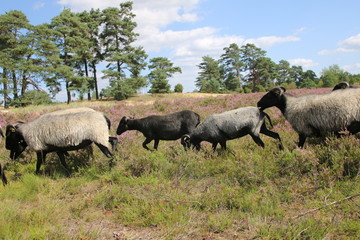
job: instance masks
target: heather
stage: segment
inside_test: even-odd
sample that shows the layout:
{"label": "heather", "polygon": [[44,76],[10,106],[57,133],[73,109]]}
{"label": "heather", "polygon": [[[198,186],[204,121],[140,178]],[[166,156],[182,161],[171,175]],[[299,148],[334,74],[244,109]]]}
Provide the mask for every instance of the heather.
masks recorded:
{"label": "heather", "polygon": [[[143,136],[140,132],[127,132],[118,137],[119,143],[115,157],[111,162],[94,146],[92,155],[86,150],[70,153],[67,162],[73,171],[69,178],[55,154],[50,154],[39,175],[34,175],[36,158],[35,153],[27,152],[17,161],[8,160],[8,151],[1,147],[1,162],[5,167],[10,184],[4,187],[0,185],[0,239],[292,239],[356,239],[360,236],[359,209],[359,198],[341,200],[359,193],[360,152],[359,135],[336,138],[330,135],[323,138],[310,138],[303,150],[296,147],[297,135],[278,110],[272,108],[265,111],[271,116],[274,126],[273,130],[279,133],[286,149],[282,151],[278,150],[276,140],[262,135],[265,145],[264,149],[259,148],[249,136],[228,142],[228,150],[213,152],[210,144],[204,143],[201,151],[185,151],[178,141],[160,141],[158,151],[150,152],[142,148]],[[202,120],[210,114],[245,106],[254,106],[264,93],[211,95],[203,94],[171,94],[138,96],[125,101],[84,102],[31,107],[12,109],[0,115],[0,126],[17,121],[29,121],[47,112],[68,107],[88,106],[105,113],[112,122],[111,134],[114,135],[121,116],[143,117],[153,114],[166,114],[185,109],[190,109],[199,113]],[[329,92],[330,88],[292,90],[287,91],[296,96]],[[321,209],[301,215],[307,211],[321,207]],[[334,201],[340,202],[327,206]]]}

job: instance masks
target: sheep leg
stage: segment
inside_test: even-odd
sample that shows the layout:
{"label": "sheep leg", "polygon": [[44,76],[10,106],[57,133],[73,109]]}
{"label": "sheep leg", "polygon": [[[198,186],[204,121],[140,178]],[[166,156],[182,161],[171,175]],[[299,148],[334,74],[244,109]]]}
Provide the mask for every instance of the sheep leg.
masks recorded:
{"label": "sheep leg", "polygon": [[150,138],[146,138],[144,142],[143,141],[142,145],[146,150],[152,151],[147,147],[147,144],[151,142],[153,140]]}
{"label": "sheep leg", "polygon": [[117,151],[117,147],[118,141],[117,137],[111,137],[110,135],[109,140],[110,145],[111,143],[112,149],[113,151]]}
{"label": "sheep leg", "polygon": [[282,150],[285,148],[283,147],[281,139],[278,133],[272,131],[266,128],[267,127],[263,124],[261,128],[260,133],[278,140],[279,142],[279,149]]}
{"label": "sheep leg", "polygon": [[99,148],[105,155],[106,157],[111,158],[113,157],[113,155],[106,146],[105,146],[101,144],[95,143]]}
{"label": "sheep leg", "polygon": [[299,141],[298,146],[299,148],[303,148],[306,138],[307,137],[303,134],[299,134]]}
{"label": "sheep leg", "polygon": [[216,149],[218,142],[216,142],[212,144],[212,148],[215,153]]}
{"label": "sheep leg", "polygon": [[261,146],[263,149],[264,147],[265,146],[263,142],[260,138],[260,137],[253,134],[250,134],[250,135],[257,145]]}
{"label": "sheep leg", "polygon": [[226,141],[222,141],[221,140],[220,145],[223,150],[226,150],[227,146],[226,148]]}
{"label": "sheep leg", "polygon": [[[64,152],[56,152],[59,158],[61,163],[66,170],[68,175],[70,175],[70,171],[67,164],[65,160],[65,157]],[[68,154],[67,151],[66,153]]]}
{"label": "sheep leg", "polygon": [[37,152],[37,159],[36,170],[36,174],[39,174],[39,172],[42,162],[45,161],[46,155],[47,153],[42,151],[38,151],[40,152]]}
{"label": "sheep leg", "polygon": [[159,139],[155,139],[154,142],[154,149],[157,150],[159,143],[160,140]]}
{"label": "sheep leg", "polygon": [[7,179],[5,175],[4,169],[2,169],[1,163],[0,165],[0,170],[2,182],[5,187],[6,183],[7,185],[8,183]]}

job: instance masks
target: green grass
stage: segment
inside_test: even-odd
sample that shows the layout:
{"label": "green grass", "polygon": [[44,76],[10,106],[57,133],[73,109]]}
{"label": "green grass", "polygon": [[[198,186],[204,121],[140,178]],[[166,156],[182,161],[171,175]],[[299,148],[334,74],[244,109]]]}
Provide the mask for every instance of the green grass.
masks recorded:
{"label": "green grass", "polygon": [[[282,137],[285,150],[279,151],[275,140],[262,136],[267,147],[260,149],[249,136],[228,142],[228,150],[212,152],[210,144],[204,144],[200,152],[184,150],[178,141],[166,142],[161,140],[158,151],[148,152],[140,146],[144,138],[141,133],[129,132],[120,137],[119,149],[112,163],[94,146],[94,156],[89,158],[86,151],[72,152],[67,161],[73,173],[68,178],[56,155],[49,155],[38,176],[34,174],[36,158],[33,152],[26,152],[22,158],[13,162],[7,158],[8,152],[4,147],[0,149],[1,162],[4,166],[10,185],[0,187],[0,239],[112,239],[114,234],[126,239],[223,239],[357,239],[360,235],[359,210],[360,200],[356,197],[294,219],[294,217],[307,211],[358,193],[360,188],[359,173],[360,153],[358,136],[347,136],[342,138],[310,139],[304,149],[296,149],[297,137],[282,117],[277,117],[272,109],[269,114],[273,119],[275,129]],[[157,104],[148,105],[149,111],[163,113],[173,112],[175,108],[193,106],[203,119],[211,112],[225,110],[233,100],[231,95],[216,97],[210,96],[195,100],[190,100],[174,95],[156,98]],[[102,102],[89,105],[84,102],[75,106],[94,106],[116,121],[130,109],[124,102]],[[11,109],[10,113],[20,118],[35,111],[40,113],[51,108],[63,108],[67,105],[57,105],[23,109]],[[131,113],[141,114],[144,109],[144,101],[137,97],[138,105],[131,106]],[[119,122],[113,122],[113,132]],[[240,100],[236,105],[241,106]]]}

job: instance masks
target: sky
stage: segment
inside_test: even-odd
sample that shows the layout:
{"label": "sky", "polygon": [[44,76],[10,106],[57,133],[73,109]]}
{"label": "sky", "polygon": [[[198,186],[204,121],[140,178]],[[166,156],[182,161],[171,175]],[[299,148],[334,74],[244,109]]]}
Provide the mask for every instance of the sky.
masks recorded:
{"label": "sky", "polygon": [[[319,77],[322,70],[336,64],[342,69],[353,74],[360,74],[360,0],[304,0],[300,1],[290,0],[180,0],[133,0],[133,11],[136,15],[135,20],[138,25],[135,31],[140,34],[135,44],[143,46],[150,58],[156,57],[166,57],[182,69],[182,73],[176,73],[169,81],[172,87],[179,83],[184,86],[184,92],[191,92],[196,90],[195,83],[199,70],[198,66],[205,55],[218,59],[224,52],[223,48],[235,43],[240,46],[251,42],[265,51],[267,56],[277,63],[281,60],[287,60],[292,65],[301,65],[304,71],[313,70]],[[0,15],[12,10],[20,10],[27,16],[31,24],[36,25],[49,22],[65,8],[69,8],[74,12],[107,7],[118,7],[122,0],[14,0],[6,1],[1,2]],[[107,80],[100,80],[99,85],[101,89],[108,85]],[[63,91],[55,98],[60,101],[65,100],[65,95]],[[142,93],[146,93],[147,89],[142,89]]]}

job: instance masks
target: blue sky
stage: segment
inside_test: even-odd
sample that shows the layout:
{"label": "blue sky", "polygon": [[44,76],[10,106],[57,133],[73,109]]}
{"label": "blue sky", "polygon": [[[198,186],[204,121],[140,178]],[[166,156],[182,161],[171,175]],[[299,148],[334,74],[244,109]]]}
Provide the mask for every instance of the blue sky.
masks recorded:
{"label": "blue sky", "polygon": [[[145,48],[150,57],[167,57],[177,66],[182,67],[182,74],[175,74],[170,81],[171,87],[180,82],[187,93],[196,89],[194,84],[199,70],[197,66],[201,61],[203,56],[207,55],[218,59],[223,52],[223,48],[228,46],[232,43],[236,43],[240,46],[247,43],[253,43],[267,52],[267,56],[276,62],[283,59],[288,61],[293,65],[302,65],[304,70],[313,69],[319,76],[322,70],[334,64],[351,73],[360,74],[360,0],[305,0],[301,1],[289,0],[254,0],[250,1],[234,0],[134,0],[133,11],[137,16],[135,20],[138,24],[136,31],[140,34],[137,43]],[[71,8],[74,12],[86,10],[118,6],[123,1],[117,0],[11,0],[2,2],[0,14],[13,10],[19,10],[25,13],[32,24],[39,24],[49,22],[65,7]],[[101,79],[100,86],[105,87],[108,83]],[[57,98],[62,99],[62,93]]]}

